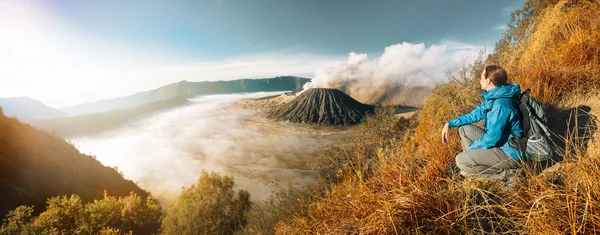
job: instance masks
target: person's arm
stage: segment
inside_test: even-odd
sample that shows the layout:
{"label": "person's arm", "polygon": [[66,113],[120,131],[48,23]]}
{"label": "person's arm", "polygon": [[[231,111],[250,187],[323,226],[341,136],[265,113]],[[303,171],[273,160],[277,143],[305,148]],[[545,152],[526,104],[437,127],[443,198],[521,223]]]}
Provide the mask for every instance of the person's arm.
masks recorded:
{"label": "person's arm", "polygon": [[495,122],[490,124],[486,127],[486,131],[484,135],[474,141],[469,147],[469,149],[473,149],[478,148],[488,149],[493,147],[497,147],[498,144],[501,140],[510,118],[511,113],[509,109],[498,104],[491,108],[493,109],[488,113],[489,117],[495,117]]}
{"label": "person's arm", "polygon": [[483,102],[477,106],[474,110],[469,113],[447,121],[449,128],[452,128],[461,126],[465,125],[482,120],[484,117],[484,110],[485,108],[483,107],[485,102]]}

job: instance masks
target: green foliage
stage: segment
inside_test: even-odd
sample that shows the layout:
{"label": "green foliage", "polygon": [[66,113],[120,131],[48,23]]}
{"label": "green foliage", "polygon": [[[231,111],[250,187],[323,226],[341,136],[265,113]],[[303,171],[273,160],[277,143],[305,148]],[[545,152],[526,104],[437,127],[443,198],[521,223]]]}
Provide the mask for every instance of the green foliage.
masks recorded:
{"label": "green foliage", "polygon": [[117,198],[113,196],[108,196],[105,191],[104,199],[95,201],[85,206],[88,213],[87,222],[90,226],[91,231],[98,231],[104,228],[118,228],[122,230],[128,230],[132,229],[136,230],[141,229],[154,231],[158,230],[160,219],[162,215],[160,206],[157,201],[149,197],[144,200],[139,196],[132,193],[126,197],[121,197]]}
{"label": "green foliage", "polygon": [[196,183],[188,188],[183,188],[181,194],[164,219],[162,225],[162,231],[166,234],[231,234],[246,225],[246,221],[245,214],[250,210],[251,206],[248,192],[244,190],[240,190],[236,193],[233,189],[234,183],[232,178],[228,176],[221,176],[216,173],[208,173],[203,171]]}
{"label": "green foliage", "polygon": [[105,191],[104,199],[85,204],[78,195],[55,197],[48,199],[46,210],[37,217],[33,216],[33,207],[25,206],[20,206],[8,213],[0,230],[0,234],[121,234],[121,231],[136,231],[142,233],[153,233],[158,231],[158,227],[162,215],[160,206],[156,201],[149,197],[145,200],[133,193],[125,197],[120,197],[108,196]]}
{"label": "green foliage", "polygon": [[60,197],[55,197],[48,199],[46,211],[41,214],[37,220],[37,226],[34,227],[43,233],[48,233],[55,232],[63,234],[73,234],[77,232],[81,232],[87,226],[80,226],[84,224],[84,207],[80,197],[76,195],[72,195],[69,197],[64,196]]}
{"label": "green foliage", "polygon": [[0,230],[0,234],[18,234],[23,231],[27,231],[29,226],[31,225],[32,216],[33,210],[33,206],[20,206],[15,209],[10,211],[9,211]]}

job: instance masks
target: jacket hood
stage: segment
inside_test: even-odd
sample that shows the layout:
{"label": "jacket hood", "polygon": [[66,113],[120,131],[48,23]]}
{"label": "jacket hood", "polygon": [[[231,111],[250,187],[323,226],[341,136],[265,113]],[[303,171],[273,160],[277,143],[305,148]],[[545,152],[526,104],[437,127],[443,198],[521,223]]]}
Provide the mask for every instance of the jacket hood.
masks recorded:
{"label": "jacket hood", "polygon": [[487,100],[489,99],[506,98],[512,98],[521,93],[521,90],[519,84],[506,84],[506,85],[499,87],[497,87],[493,89],[488,91],[484,91],[482,94],[483,98]]}

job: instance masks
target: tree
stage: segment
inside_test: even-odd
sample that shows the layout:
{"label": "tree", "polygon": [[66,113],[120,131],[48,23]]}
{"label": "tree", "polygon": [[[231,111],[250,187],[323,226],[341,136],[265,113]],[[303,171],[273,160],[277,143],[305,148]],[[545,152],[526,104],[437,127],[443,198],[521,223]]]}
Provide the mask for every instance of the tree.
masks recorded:
{"label": "tree", "polygon": [[208,173],[203,171],[196,183],[188,188],[183,188],[181,193],[177,200],[165,217],[162,224],[162,229],[165,234],[232,234],[246,225],[245,213],[250,210],[250,206],[249,193],[244,190],[238,190],[237,195],[233,189],[234,184],[233,178],[228,176],[221,176],[216,173]]}
{"label": "tree", "polygon": [[65,196],[48,198],[46,210],[38,216],[33,216],[33,206],[20,206],[13,210],[9,211],[0,228],[0,234],[115,234],[119,234],[130,231],[145,234],[152,234],[158,231],[162,214],[160,206],[156,200],[150,197],[144,199],[133,192],[127,197],[119,197],[109,196],[105,191],[103,199],[85,204],[78,195],[74,194],[69,197]]}
{"label": "tree", "polygon": [[0,228],[0,234],[29,234],[28,230],[32,221],[32,215],[34,210],[34,206],[19,206],[13,210],[9,211],[3,224]]}

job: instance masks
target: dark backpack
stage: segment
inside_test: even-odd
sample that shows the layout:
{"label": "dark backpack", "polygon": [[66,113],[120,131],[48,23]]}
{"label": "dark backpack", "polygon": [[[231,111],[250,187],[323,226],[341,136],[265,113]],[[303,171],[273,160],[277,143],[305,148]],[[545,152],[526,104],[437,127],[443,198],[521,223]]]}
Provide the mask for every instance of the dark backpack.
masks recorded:
{"label": "dark backpack", "polygon": [[[509,145],[517,149],[519,149],[526,159],[537,161],[544,161],[549,159],[553,155],[553,151],[549,141],[550,133],[547,127],[547,118],[542,105],[529,95],[531,89],[528,89],[512,99],[514,105],[520,110],[521,116],[521,122],[523,130],[523,136],[521,137],[516,136],[510,129],[509,131],[513,138],[510,140]],[[483,112],[487,114],[491,109],[496,99],[492,99],[492,102],[489,108]]]}
{"label": "dark backpack", "polygon": [[516,148],[520,149],[527,159],[539,161],[547,160],[554,154],[550,142],[550,133],[547,126],[547,118],[542,105],[529,95],[531,89],[528,89],[513,99],[513,103],[519,108],[522,116],[521,120],[523,131],[523,136],[519,138],[512,133],[514,139],[518,140],[517,144],[513,142]]}

